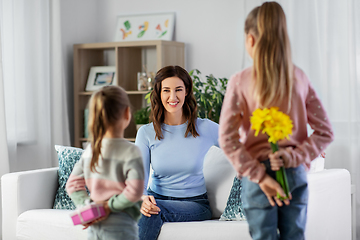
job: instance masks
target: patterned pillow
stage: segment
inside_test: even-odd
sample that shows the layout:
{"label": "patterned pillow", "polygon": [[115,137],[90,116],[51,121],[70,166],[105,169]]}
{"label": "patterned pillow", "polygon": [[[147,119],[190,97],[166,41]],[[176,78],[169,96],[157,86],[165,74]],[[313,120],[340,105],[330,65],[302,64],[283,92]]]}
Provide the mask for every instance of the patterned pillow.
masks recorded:
{"label": "patterned pillow", "polygon": [[57,191],[55,199],[53,209],[64,209],[73,210],[76,208],[74,204],[68,195],[65,188],[66,183],[72,171],[75,164],[80,158],[84,150],[79,148],[70,147],[55,145],[55,148],[57,152],[59,162],[58,179],[59,187]]}
{"label": "patterned pillow", "polygon": [[224,211],[219,220],[228,221],[242,221],[246,220],[242,204],[241,196],[241,192],[242,188],[241,180],[239,179],[235,176],[226,207]]}

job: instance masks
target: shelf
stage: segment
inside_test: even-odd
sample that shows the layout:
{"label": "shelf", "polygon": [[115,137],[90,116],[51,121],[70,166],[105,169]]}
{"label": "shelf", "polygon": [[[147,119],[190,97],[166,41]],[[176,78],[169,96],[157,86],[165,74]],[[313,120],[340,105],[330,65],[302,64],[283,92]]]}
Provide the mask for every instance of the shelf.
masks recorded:
{"label": "shelf", "polygon": [[73,46],[78,48],[85,49],[96,49],[105,50],[112,49],[118,47],[122,48],[125,47],[137,47],[141,48],[143,47],[160,46],[164,46],[179,47],[183,48],[184,47],[184,43],[171,41],[159,40],[151,40],[149,41],[131,41],[125,42],[127,41],[121,42],[116,42],[96,43],[92,43],[76,44]]}
{"label": "shelf", "polygon": [[[86,138],[80,138],[79,140],[82,142],[86,142],[90,140]],[[135,141],[136,138],[124,138],[127,140],[132,142],[136,142]]]}
{"label": "shelf", "polygon": [[78,94],[81,96],[92,96],[90,95],[94,92],[79,92]]}
{"label": "shelf", "polygon": [[128,95],[135,95],[139,94],[144,95],[142,94],[146,94],[150,91],[126,91]]}
{"label": "shelf", "polygon": [[[129,95],[138,95],[149,94],[147,93],[151,91],[127,91],[125,92]],[[91,96],[92,93],[93,95],[93,92],[79,92],[79,95],[82,96]]]}

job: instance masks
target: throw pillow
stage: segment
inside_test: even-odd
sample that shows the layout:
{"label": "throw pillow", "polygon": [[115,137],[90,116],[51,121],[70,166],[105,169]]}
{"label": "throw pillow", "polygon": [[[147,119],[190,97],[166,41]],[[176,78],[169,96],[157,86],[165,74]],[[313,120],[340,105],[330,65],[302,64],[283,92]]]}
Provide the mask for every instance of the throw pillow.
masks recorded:
{"label": "throw pillow", "polygon": [[65,188],[66,183],[71,173],[76,162],[78,162],[84,150],[79,148],[69,147],[65,146],[55,145],[55,148],[57,152],[58,158],[59,163],[58,178],[59,187],[56,194],[53,209],[64,209],[73,210],[76,208],[74,204],[68,195]]}
{"label": "throw pillow", "polygon": [[203,172],[205,180],[208,198],[210,203],[210,207],[212,211],[212,219],[219,219],[222,213],[224,212],[228,197],[233,184],[233,179],[236,174],[236,172],[230,162],[226,157],[222,149],[216,146],[212,146],[208,151],[204,159]]}
{"label": "throw pillow", "polygon": [[227,221],[242,221],[246,220],[242,204],[241,196],[241,192],[242,188],[241,180],[239,179],[235,176],[226,207],[223,213],[220,218],[220,220]]}

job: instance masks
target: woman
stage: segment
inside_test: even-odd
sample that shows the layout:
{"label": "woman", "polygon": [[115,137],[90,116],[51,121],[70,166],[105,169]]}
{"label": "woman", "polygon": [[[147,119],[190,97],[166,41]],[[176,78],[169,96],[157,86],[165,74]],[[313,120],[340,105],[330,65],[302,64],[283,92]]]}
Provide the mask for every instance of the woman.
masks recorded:
{"label": "woman", "polygon": [[[145,186],[141,211],[142,215],[139,224],[139,239],[157,239],[164,222],[175,222],[198,221],[211,219],[211,212],[208,201],[203,173],[203,165],[204,157],[211,146],[218,145],[218,124],[206,119],[197,119],[197,107],[193,92],[192,79],[184,69],[178,66],[169,66],[161,69],[156,73],[154,88],[151,94],[151,116],[152,122],[140,128],[137,134],[135,143],[142,151],[145,173]],[[149,186],[147,189],[150,169],[150,163],[153,170]]]}

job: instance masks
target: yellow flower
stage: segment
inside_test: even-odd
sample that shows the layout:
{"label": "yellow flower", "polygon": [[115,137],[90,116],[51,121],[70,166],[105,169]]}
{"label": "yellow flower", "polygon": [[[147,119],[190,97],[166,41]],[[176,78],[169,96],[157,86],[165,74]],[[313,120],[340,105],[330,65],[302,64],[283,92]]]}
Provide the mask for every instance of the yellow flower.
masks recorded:
{"label": "yellow flower", "polygon": [[264,122],[267,121],[271,120],[271,118],[269,115],[270,110],[266,108],[263,109],[263,110],[259,108],[260,109],[256,109],[253,113],[253,117],[252,115],[250,119],[252,125],[251,129],[253,129],[257,132],[255,132],[255,136],[258,136],[259,131],[263,130],[264,126]]}
{"label": "yellow flower", "polygon": [[293,126],[292,122],[289,116],[280,111],[279,111],[277,107],[271,107],[270,109],[266,108],[262,109],[256,109],[253,113],[253,115],[250,120],[251,124],[252,124],[251,129],[255,130],[255,136],[258,136],[259,131],[262,131],[262,133],[266,133],[269,137],[268,141],[274,143],[274,144],[280,140],[285,139],[285,138],[289,139],[289,135],[291,135]]}

